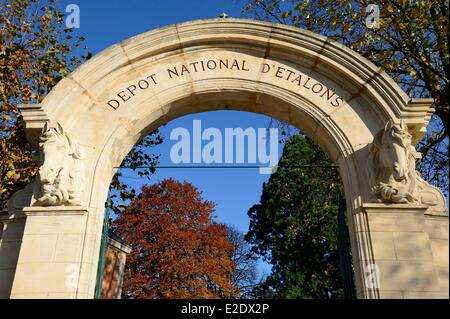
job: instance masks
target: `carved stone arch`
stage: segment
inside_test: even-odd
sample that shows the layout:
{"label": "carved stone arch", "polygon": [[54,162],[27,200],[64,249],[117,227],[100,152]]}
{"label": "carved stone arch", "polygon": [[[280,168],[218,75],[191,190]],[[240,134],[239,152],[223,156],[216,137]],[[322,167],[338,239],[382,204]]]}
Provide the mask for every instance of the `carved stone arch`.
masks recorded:
{"label": "carved stone arch", "polygon": [[[430,100],[411,100],[390,77],[369,61],[342,45],[317,34],[289,26],[239,19],[215,19],[193,21],[169,26],[142,34],[112,46],[93,57],[64,79],[52,90],[40,105],[22,107],[23,118],[30,141],[35,141],[45,121],[58,122],[83,154],[84,174],[82,188],[86,191],[80,206],[25,207],[23,211],[27,216],[27,224],[11,297],[34,296],[57,296],[77,298],[92,298],[95,288],[104,206],[109,184],[117,166],[137,141],[158,126],[182,115],[220,109],[232,109],[260,113],[282,120],[301,129],[319,144],[338,165],[344,183],[358,298],[370,298],[449,295],[442,285],[442,269],[449,266],[439,263],[433,240],[441,242],[444,235],[435,231],[436,219],[426,220],[425,213],[429,212],[430,203],[399,204],[372,203],[366,170],[370,143],[387,122],[400,123],[401,119],[407,124],[413,146],[423,137],[432,112]],[[66,247],[64,240],[70,233],[73,254],[61,257],[54,251],[51,258],[38,267],[27,244],[41,224],[51,220],[55,226],[47,234],[57,234],[53,247]],[[400,256],[391,250],[409,240],[418,241],[418,246],[404,248],[419,251]],[[432,212],[439,217],[439,226],[448,223],[442,196]],[[56,285],[25,284],[26,274],[32,273]],[[378,278],[380,285],[371,284],[370,264],[379,267]],[[418,275],[409,262],[411,258],[422,268],[422,273]],[[403,272],[392,280],[393,268]],[[425,182],[420,186],[429,189]],[[43,242],[41,247],[51,247]]]}

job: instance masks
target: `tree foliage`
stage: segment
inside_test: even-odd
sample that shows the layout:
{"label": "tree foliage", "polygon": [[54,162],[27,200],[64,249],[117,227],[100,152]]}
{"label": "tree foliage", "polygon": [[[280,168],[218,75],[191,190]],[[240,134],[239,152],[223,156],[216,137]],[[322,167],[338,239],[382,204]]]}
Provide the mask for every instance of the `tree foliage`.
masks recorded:
{"label": "tree foliage", "polygon": [[234,271],[234,264],[230,257],[233,250],[232,244],[228,241],[226,226],[213,221],[214,204],[202,198],[200,192],[191,184],[186,182],[182,183],[169,178],[151,186],[143,186],[142,192],[133,199],[131,205],[121,212],[113,223],[113,231],[131,245],[132,250],[127,260],[123,286],[124,296],[130,298],[208,298],[231,297],[236,295],[236,289],[232,286],[230,278]]}
{"label": "tree foliage", "polygon": [[66,75],[88,57],[87,49],[82,47],[83,37],[74,35],[74,30],[65,28],[64,14],[57,9],[54,0],[6,0],[0,6],[0,114],[0,200],[9,198],[13,192],[24,187],[36,173],[38,167],[32,158],[32,150],[25,137],[23,129],[17,121],[19,115],[17,106],[21,104],[41,102],[48,92],[62,77]]}
{"label": "tree foliage", "polygon": [[[0,41],[0,192],[0,203],[8,198],[15,192],[31,182],[37,171],[37,164],[34,160],[33,156],[36,152],[27,141],[24,130],[18,120],[19,114],[17,106],[21,104],[40,103],[58,81],[71,72],[91,55],[84,43],[84,37],[77,35],[75,30],[66,28],[64,14],[58,6],[58,0],[8,0],[1,3],[0,10],[0,24],[1,28]],[[152,147],[163,141],[158,131],[154,131],[137,144],[133,148],[123,161],[121,166],[126,166],[136,171],[139,176],[149,178],[154,173],[158,155],[149,153]],[[124,208],[118,202],[132,199],[136,192],[128,182],[120,169],[113,179],[110,189],[113,200],[113,208],[116,212]]]}
{"label": "tree foliage", "polygon": [[338,207],[341,194],[341,186],[339,174],[322,150],[310,139],[302,135],[296,135],[286,142],[277,170],[263,186],[263,190],[259,204],[254,205],[248,212],[250,219],[250,226],[246,238],[253,246],[253,251],[266,259],[272,266],[272,272],[254,292],[257,297],[272,298],[338,298],[343,296],[337,241],[338,235]]}
{"label": "tree foliage", "polygon": [[237,229],[229,225],[227,228],[228,235],[227,236],[233,248],[231,258],[235,265],[235,269],[231,277],[231,283],[239,292],[239,298],[251,298],[253,290],[257,284],[258,279],[257,262],[257,257],[252,251],[251,246],[245,239],[244,234]]}
{"label": "tree foliage", "polygon": [[111,201],[108,204],[115,214],[119,214],[126,208],[129,203],[136,195],[136,190],[127,179],[126,171],[134,173],[132,174],[150,181],[152,175],[155,173],[157,164],[158,164],[159,154],[155,154],[150,151],[153,147],[162,143],[164,140],[157,129],[146,136],[133,147],[123,160],[120,166],[114,176],[110,185],[109,193]]}
{"label": "tree foliage", "polygon": [[[248,16],[304,28],[321,34],[340,42],[363,55],[385,71],[412,97],[430,97],[434,99],[435,114],[427,134],[418,146],[424,156],[418,167],[425,179],[448,192],[448,163],[449,111],[449,61],[448,38],[449,4],[448,0],[381,0],[375,1],[345,0],[246,0],[247,5],[244,11]],[[379,25],[372,24],[375,11],[370,11],[369,4],[379,6]]]}

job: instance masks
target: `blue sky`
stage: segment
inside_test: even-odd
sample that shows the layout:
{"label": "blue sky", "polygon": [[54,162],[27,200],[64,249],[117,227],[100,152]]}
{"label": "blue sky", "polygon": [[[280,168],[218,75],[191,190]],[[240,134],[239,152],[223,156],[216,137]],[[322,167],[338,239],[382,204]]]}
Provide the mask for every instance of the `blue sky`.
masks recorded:
{"label": "blue sky", "polygon": [[[203,197],[216,203],[216,214],[219,221],[232,225],[244,232],[248,229],[248,219],[246,213],[252,205],[259,202],[263,182],[268,180],[269,175],[260,174],[258,168],[213,168],[209,169],[201,168],[183,168],[162,168],[157,170],[156,174],[151,178],[153,182],[170,177],[180,181],[187,180],[203,191]],[[175,166],[170,157],[170,150],[178,142],[170,139],[170,134],[173,129],[179,127],[188,129],[192,133],[193,120],[201,120],[202,130],[211,127],[218,128],[224,136],[224,128],[267,128],[270,122],[270,118],[265,116],[251,113],[235,111],[213,111],[188,115],[174,120],[159,129],[164,139],[163,143],[155,147],[152,151],[161,155],[159,161],[161,166]],[[129,169],[122,169],[123,176],[128,177],[127,182],[139,188],[146,181],[138,177]],[[280,157],[282,151],[282,146],[280,142],[277,152]],[[190,164],[204,167],[207,164]],[[242,164],[253,166],[260,164]],[[209,142],[203,141],[203,146]],[[247,156],[248,147],[245,151]]]}
{"label": "blue sky", "polygon": [[65,0],[60,2],[60,8],[63,9],[69,4],[77,4],[80,9],[80,25],[79,34],[86,37],[86,43],[91,51],[94,54],[116,43],[136,35],[153,29],[172,24],[197,19],[203,19],[216,18],[223,12],[227,13],[230,17],[241,18],[241,8],[245,5],[245,0],[122,0]]}
{"label": "blue sky", "polygon": [[[190,1],[172,0],[157,0],[145,1],[131,0],[123,1],[115,0],[103,1],[71,0],[59,2],[62,10],[70,3],[78,4],[80,11],[80,29],[76,32],[86,38],[85,43],[91,53],[96,54],[114,44],[141,33],[160,27],[181,22],[198,19],[217,18],[223,11],[231,17],[241,17],[241,10],[245,0],[194,0]],[[248,229],[249,220],[246,214],[248,210],[253,204],[258,203],[262,189],[262,183],[268,179],[269,175],[260,175],[258,169],[253,168],[213,169],[162,168],[157,170],[156,174],[152,177],[152,182],[171,177],[177,180],[185,180],[191,182],[202,191],[204,198],[217,203],[216,212],[217,220],[234,226],[245,233]],[[165,141],[153,150],[156,154],[161,154],[160,165],[173,165],[169,157],[170,149],[176,142],[169,139],[171,130],[177,127],[191,128],[193,119],[201,119],[203,128],[214,127],[220,129],[223,134],[225,128],[267,128],[270,121],[268,117],[257,114],[233,111],[217,111],[191,115],[176,119],[160,129]],[[130,170],[123,170],[123,175],[127,177],[127,181],[138,189],[147,181],[137,176]],[[261,271],[267,272],[269,268],[267,264],[261,262],[260,267]],[[278,153],[281,155],[281,144]]]}

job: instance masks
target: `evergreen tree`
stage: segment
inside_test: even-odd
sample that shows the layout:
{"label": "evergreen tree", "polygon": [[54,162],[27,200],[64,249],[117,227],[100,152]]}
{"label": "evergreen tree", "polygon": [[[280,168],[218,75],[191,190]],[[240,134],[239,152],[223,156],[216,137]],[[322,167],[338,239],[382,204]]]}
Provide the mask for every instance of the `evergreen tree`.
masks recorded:
{"label": "evergreen tree", "polygon": [[309,137],[296,135],[286,142],[277,170],[264,185],[260,203],[253,206],[248,212],[250,224],[246,238],[253,246],[253,251],[272,264],[272,272],[261,285],[254,290],[255,297],[270,298],[339,298],[343,296],[337,241],[338,237],[338,209],[342,188],[338,171],[322,150]]}

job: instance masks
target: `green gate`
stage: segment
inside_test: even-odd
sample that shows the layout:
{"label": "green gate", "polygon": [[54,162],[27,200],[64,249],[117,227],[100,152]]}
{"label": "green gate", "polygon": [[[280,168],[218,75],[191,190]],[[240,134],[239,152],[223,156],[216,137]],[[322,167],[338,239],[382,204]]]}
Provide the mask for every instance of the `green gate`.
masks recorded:
{"label": "green gate", "polygon": [[102,235],[101,243],[99,260],[98,264],[97,279],[95,294],[95,299],[101,299],[102,283],[102,279],[104,270],[105,262],[105,258],[108,240],[109,222],[110,210],[110,204],[111,200],[109,196],[105,204],[105,208],[103,228]]}

